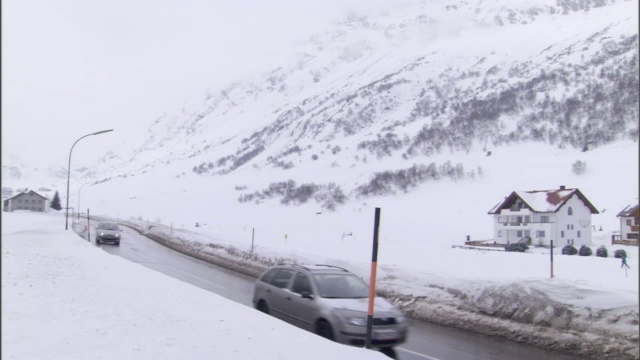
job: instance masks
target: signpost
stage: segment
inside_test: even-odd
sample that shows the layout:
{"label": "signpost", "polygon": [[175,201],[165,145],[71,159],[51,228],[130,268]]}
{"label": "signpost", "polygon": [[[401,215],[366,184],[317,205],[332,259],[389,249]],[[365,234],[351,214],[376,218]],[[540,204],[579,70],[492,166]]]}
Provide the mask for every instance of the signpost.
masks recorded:
{"label": "signpost", "polygon": [[365,348],[371,348],[372,331],[374,308],[375,290],[377,265],[378,242],[380,219],[380,208],[375,208],[374,232],[372,256],[371,271],[370,280],[369,303],[367,320],[366,333],[366,337]]}

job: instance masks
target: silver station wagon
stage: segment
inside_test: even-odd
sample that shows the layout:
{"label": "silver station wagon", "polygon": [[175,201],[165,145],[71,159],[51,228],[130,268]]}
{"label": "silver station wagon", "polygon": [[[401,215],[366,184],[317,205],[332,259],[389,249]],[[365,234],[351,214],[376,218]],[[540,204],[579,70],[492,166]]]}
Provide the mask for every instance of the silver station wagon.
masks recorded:
{"label": "silver station wagon", "polygon": [[[358,346],[365,346],[369,295],[369,286],[356,275],[343,268],[327,265],[306,265],[284,264],[274,266],[265,271],[256,281],[252,300],[255,308],[294,325],[340,343]],[[383,298],[376,296],[373,320],[371,346],[382,349],[389,349],[405,341],[408,333],[408,321],[402,312]]]}

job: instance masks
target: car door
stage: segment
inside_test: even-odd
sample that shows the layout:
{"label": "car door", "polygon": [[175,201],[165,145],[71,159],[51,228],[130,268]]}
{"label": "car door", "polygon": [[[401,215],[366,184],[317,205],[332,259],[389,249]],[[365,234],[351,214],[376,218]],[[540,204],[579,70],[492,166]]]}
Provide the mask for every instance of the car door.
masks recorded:
{"label": "car door", "polygon": [[269,282],[269,287],[265,290],[266,298],[271,314],[276,317],[290,323],[293,322],[288,311],[288,302],[287,297],[291,296],[291,291],[289,290],[290,284],[294,276],[294,271],[289,269],[279,269],[271,279]]}
{"label": "car door", "polygon": [[296,271],[291,286],[291,291],[286,298],[288,310],[293,324],[299,327],[314,332],[314,324],[318,314],[317,301],[317,296],[313,291],[309,277],[304,273]]}

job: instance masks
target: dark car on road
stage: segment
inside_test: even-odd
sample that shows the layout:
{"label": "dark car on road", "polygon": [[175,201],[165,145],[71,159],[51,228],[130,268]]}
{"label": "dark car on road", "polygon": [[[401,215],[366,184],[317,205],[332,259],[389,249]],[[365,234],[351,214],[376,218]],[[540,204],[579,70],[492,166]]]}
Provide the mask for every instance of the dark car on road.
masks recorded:
{"label": "dark car on road", "polygon": [[120,244],[122,230],[120,228],[115,222],[100,222],[96,230],[96,244],[103,242],[113,243],[116,245]]}
{"label": "dark car on road", "polygon": [[[343,268],[326,265],[307,265],[281,264],[268,269],[256,280],[253,297],[253,304],[256,309],[299,327],[340,343],[358,346],[365,345],[368,316],[369,286],[356,275]],[[375,348],[388,349],[405,341],[408,333],[408,321],[403,312],[381,297],[375,297],[372,327],[371,346]]]}

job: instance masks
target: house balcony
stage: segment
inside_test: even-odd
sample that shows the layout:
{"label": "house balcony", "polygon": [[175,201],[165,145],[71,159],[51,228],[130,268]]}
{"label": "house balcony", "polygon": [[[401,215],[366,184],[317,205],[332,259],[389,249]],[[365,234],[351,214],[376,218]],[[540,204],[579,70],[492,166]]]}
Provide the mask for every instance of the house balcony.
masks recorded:
{"label": "house balcony", "polygon": [[512,209],[503,209],[500,211],[500,215],[503,216],[519,216],[532,215],[532,211],[529,209],[524,209],[526,208],[519,209],[516,208]]}
{"label": "house balcony", "polygon": [[530,228],[532,222],[524,223],[504,222],[506,223],[499,223],[498,225],[498,229],[510,230],[511,229],[526,229]]}

